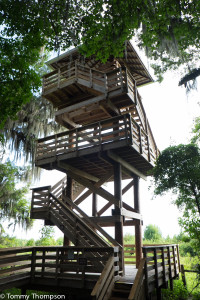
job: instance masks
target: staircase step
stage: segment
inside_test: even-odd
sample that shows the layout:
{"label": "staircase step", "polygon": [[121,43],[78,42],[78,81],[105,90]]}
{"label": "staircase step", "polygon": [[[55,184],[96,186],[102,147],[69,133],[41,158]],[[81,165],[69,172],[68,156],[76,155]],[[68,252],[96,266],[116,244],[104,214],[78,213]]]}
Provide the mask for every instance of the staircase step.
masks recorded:
{"label": "staircase step", "polygon": [[118,297],[116,296],[112,296],[108,299],[111,300],[116,300],[127,299],[127,297],[123,297],[119,296]]}
{"label": "staircase step", "polygon": [[115,282],[115,284],[114,289],[119,290],[130,291],[131,287],[132,287],[132,283],[120,282]]}
{"label": "staircase step", "polygon": [[129,290],[127,289],[128,290],[124,289],[118,289],[115,288],[111,291],[116,294],[117,294],[121,293],[119,294],[123,294],[128,295],[130,291],[130,288]]}

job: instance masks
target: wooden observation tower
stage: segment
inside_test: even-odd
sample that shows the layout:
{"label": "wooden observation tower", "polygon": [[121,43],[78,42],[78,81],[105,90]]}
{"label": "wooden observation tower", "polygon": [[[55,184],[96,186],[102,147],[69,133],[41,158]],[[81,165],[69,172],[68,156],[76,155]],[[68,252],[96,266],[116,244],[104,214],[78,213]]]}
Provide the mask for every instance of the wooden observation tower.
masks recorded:
{"label": "wooden observation tower", "polygon": [[[48,170],[54,169],[67,173],[66,182],[62,182],[62,199],[65,204],[72,209],[76,209],[92,193],[91,207],[92,215],[82,216],[82,220],[92,222],[93,226],[97,230],[101,227],[114,227],[115,233],[115,245],[123,245],[123,226],[135,226],[136,256],[136,263],[138,267],[142,254],[142,235],[141,231],[142,221],[140,212],[139,189],[139,180],[146,177],[153,166],[158,153],[157,147],[138,91],[138,87],[153,82],[152,78],[130,42],[128,42],[123,57],[118,59],[111,57],[104,64],[92,57],[84,58],[75,48],[46,63],[54,70],[43,77],[43,87],[42,96],[52,103],[57,110],[54,119],[68,130],[61,133],[43,138],[38,140],[35,165]],[[131,206],[122,201],[122,196],[133,186],[133,199]],[[52,218],[48,218],[32,208],[32,218],[44,218],[47,224],[57,224]],[[77,236],[77,241],[71,239],[71,232],[64,231],[65,237],[65,245],[68,245],[67,239],[77,246],[82,241]],[[114,180],[114,194],[104,190],[103,184]],[[122,189],[122,179],[131,179],[130,183]],[[97,199],[98,194],[108,202],[102,206],[101,201]],[[120,263],[123,267],[123,254]],[[80,197],[81,191],[86,190]]]}
{"label": "wooden observation tower", "polygon": [[[157,290],[157,299],[161,299],[161,288],[166,288],[169,280],[171,288],[180,270],[180,263],[177,245],[166,245],[142,246],[142,219],[140,211],[139,186],[140,178],[145,178],[154,165],[158,152],[146,114],[137,88],[153,81],[130,42],[127,42],[123,58],[110,57],[104,64],[92,57],[85,58],[75,49],[67,52],[47,63],[54,70],[44,76],[42,96],[52,103],[56,109],[55,120],[67,129],[61,133],[49,136],[38,140],[35,161],[36,166],[49,170],[55,169],[65,173],[65,177],[53,186],[47,186],[32,189],[31,217],[35,219],[44,219],[46,225],[56,225],[64,234],[64,247],[32,247],[4,249],[0,249],[0,290],[19,286],[24,294],[27,289],[34,290],[47,290],[65,294],[70,299],[114,300],[119,299],[139,300],[150,299],[152,291]],[[130,281],[123,286],[124,272],[125,268],[124,259],[123,230],[124,226],[131,226],[135,228],[136,269],[131,276],[131,286]],[[106,231],[106,227],[114,227],[114,237],[110,236]],[[131,201],[127,201],[127,192],[133,188]],[[113,192],[105,188],[106,182],[108,187],[114,185]],[[82,205],[87,198],[86,209],[81,209]],[[127,179],[126,185],[122,188],[122,182]]]}

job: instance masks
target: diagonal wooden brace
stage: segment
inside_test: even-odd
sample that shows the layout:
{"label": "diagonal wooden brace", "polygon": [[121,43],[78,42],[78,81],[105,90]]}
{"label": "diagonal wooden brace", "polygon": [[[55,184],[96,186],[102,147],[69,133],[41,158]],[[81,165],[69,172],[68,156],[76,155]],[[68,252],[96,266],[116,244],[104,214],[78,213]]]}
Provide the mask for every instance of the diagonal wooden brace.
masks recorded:
{"label": "diagonal wooden brace", "polygon": [[[113,173],[112,171],[110,172],[109,172],[101,178],[100,177],[99,181],[94,184],[95,187],[97,188],[104,184],[106,182],[112,177]],[[76,200],[74,203],[77,205],[78,205],[83,201],[89,196],[93,193],[91,192],[93,191],[89,190],[87,191],[77,199]]]}
{"label": "diagonal wooden brace", "polygon": [[58,162],[58,166],[64,171],[64,170],[68,172],[66,173],[72,178],[92,191],[92,192],[97,194],[113,204],[119,207],[119,200],[110,193],[101,187],[97,187],[87,179],[80,176],[74,173],[69,169],[66,170],[65,165],[66,164],[62,162]]}

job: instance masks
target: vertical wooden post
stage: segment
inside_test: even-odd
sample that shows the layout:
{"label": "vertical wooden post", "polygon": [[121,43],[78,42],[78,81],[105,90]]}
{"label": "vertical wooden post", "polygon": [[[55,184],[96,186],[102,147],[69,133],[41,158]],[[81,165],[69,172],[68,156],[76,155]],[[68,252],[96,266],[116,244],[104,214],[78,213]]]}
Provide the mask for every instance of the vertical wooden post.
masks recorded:
{"label": "vertical wooden post", "polygon": [[98,195],[95,193],[93,193],[92,196],[92,216],[97,217],[97,203],[98,197],[97,199]]}
{"label": "vertical wooden post", "polygon": [[31,283],[33,283],[35,275],[35,271],[36,257],[36,249],[34,248],[32,248],[32,252],[31,265]]}
{"label": "vertical wooden post", "polygon": [[[116,162],[114,164],[114,195],[119,202],[118,201],[118,206],[115,206],[114,213],[114,214],[119,215],[121,215],[122,201],[122,195],[121,176],[121,167],[120,163]],[[123,249],[123,220],[121,217],[121,221],[115,222],[115,239],[122,247]],[[123,252],[120,258],[121,258],[121,266],[123,272],[124,270],[124,259]]]}
{"label": "vertical wooden post", "polygon": [[169,277],[170,285],[170,289],[173,290],[173,283],[172,274],[172,270],[171,257],[170,246],[167,247],[168,258],[169,272]]}
{"label": "vertical wooden post", "polygon": [[[73,181],[71,177],[67,176],[67,180],[66,191],[66,196],[70,198],[71,199],[73,199]],[[63,246],[70,246],[70,241],[64,234]]]}
{"label": "vertical wooden post", "polygon": [[146,299],[149,300],[151,299],[151,297],[149,293],[149,283],[148,272],[147,257],[147,249],[145,248],[143,248],[143,255],[145,259],[144,271],[145,279],[145,291]]}
{"label": "vertical wooden post", "polygon": [[[140,220],[135,226],[135,237],[136,255],[136,268],[138,268],[140,263],[140,261],[142,257],[142,226]],[[139,189],[139,177],[135,175],[133,176],[134,180],[134,207],[137,213],[140,213],[140,206]]]}
{"label": "vertical wooden post", "polygon": [[184,265],[181,265],[181,270],[182,280],[185,287],[187,286],[185,274]]}

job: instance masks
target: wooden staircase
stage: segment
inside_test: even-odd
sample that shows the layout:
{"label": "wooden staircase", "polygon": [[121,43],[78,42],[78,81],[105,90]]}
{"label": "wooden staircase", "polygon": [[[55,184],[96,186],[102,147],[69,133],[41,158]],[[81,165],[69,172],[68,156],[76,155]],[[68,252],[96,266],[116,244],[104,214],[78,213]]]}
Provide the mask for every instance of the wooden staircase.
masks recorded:
{"label": "wooden staircase", "polygon": [[112,291],[112,293],[109,299],[110,300],[120,300],[125,299],[127,300],[129,296],[132,285],[133,284],[131,284],[116,282]]}

